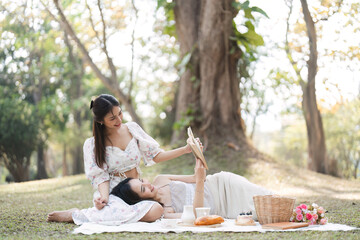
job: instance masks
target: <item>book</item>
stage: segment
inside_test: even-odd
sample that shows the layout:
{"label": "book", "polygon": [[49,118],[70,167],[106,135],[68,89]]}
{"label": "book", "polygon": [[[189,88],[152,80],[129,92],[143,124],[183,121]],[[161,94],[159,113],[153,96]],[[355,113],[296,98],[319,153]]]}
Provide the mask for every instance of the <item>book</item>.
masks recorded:
{"label": "book", "polygon": [[266,224],[262,225],[262,228],[267,229],[274,229],[278,230],[293,229],[298,228],[305,227],[309,226],[309,223],[305,223],[289,222],[277,222],[279,223],[274,223]]}
{"label": "book", "polygon": [[193,133],[191,129],[191,127],[188,127],[187,131],[189,139],[189,144],[195,157],[201,160],[205,168],[208,170],[208,167],[204,156],[202,152],[201,148],[199,144],[195,139]]}

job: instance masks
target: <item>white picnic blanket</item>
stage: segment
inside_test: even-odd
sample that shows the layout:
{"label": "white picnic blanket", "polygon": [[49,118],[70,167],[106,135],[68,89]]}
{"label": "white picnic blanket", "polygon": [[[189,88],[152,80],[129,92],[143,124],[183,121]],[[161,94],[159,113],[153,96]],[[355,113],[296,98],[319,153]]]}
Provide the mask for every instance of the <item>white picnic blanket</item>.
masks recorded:
{"label": "white picnic blanket", "polygon": [[72,232],[76,234],[80,233],[89,235],[94,233],[115,232],[156,232],[160,233],[173,232],[178,233],[190,231],[195,233],[212,232],[260,232],[283,231],[310,231],[308,230],[317,231],[345,231],[354,230],[358,228],[340,224],[329,223],[325,225],[314,225],[312,226],[294,229],[282,230],[262,229],[261,225],[257,221],[256,226],[241,226],[235,225],[234,219],[225,219],[224,223],[217,227],[193,227],[177,226],[173,228],[164,228],[161,223],[161,220],[151,223],[140,222],[134,223],[125,224],[117,226],[109,226],[92,223],[85,223]]}

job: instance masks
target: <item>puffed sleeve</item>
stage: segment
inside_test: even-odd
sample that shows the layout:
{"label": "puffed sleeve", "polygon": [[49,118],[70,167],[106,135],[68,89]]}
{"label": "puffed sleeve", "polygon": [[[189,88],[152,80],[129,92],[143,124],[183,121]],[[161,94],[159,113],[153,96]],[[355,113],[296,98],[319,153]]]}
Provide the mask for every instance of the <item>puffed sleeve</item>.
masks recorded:
{"label": "puffed sleeve", "polygon": [[91,181],[92,186],[96,189],[98,188],[98,185],[110,179],[109,174],[107,171],[108,167],[106,163],[104,164],[103,169],[97,166],[95,158],[94,147],[94,138],[88,138],[85,142],[83,147],[84,159],[84,165],[86,177]]}
{"label": "puffed sleeve", "polygon": [[150,136],[136,123],[134,122],[129,122],[125,125],[127,125],[130,132],[136,140],[140,151],[142,155],[144,163],[146,166],[150,166],[156,163],[152,160],[161,152],[165,151],[159,147],[161,146]]}

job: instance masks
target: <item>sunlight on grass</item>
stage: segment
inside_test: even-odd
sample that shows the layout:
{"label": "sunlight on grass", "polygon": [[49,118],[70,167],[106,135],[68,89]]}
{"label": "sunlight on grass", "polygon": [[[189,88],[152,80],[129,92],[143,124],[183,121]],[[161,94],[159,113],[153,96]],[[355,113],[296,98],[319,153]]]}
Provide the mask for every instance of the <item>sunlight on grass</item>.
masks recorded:
{"label": "sunlight on grass", "polygon": [[86,180],[85,175],[74,175],[76,176],[72,176],[60,178],[55,178],[43,180],[25,182],[0,185],[0,193],[5,192],[10,193],[21,192],[23,193],[41,191],[50,191],[56,188],[69,185],[73,185],[75,181],[76,182],[82,183],[89,180]]}
{"label": "sunlight on grass", "polygon": [[351,180],[347,180],[317,173],[304,169],[299,172],[299,169],[290,165],[286,165],[277,163],[273,163],[258,161],[254,161],[249,170],[251,174],[250,180],[269,189],[281,195],[300,197],[319,196],[325,196],[339,199],[350,200],[360,200],[360,181]]}

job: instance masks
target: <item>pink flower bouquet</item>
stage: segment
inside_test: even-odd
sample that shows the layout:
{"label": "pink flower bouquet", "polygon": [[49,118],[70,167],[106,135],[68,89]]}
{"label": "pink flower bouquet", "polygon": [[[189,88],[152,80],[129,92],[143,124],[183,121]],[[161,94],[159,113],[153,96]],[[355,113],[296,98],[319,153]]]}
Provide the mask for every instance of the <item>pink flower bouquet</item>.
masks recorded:
{"label": "pink flower bouquet", "polygon": [[319,206],[315,203],[314,203],[310,205],[301,204],[295,208],[292,215],[290,219],[291,222],[307,222],[311,225],[318,224],[322,225],[326,224],[328,220],[325,216],[326,211],[323,207]]}

